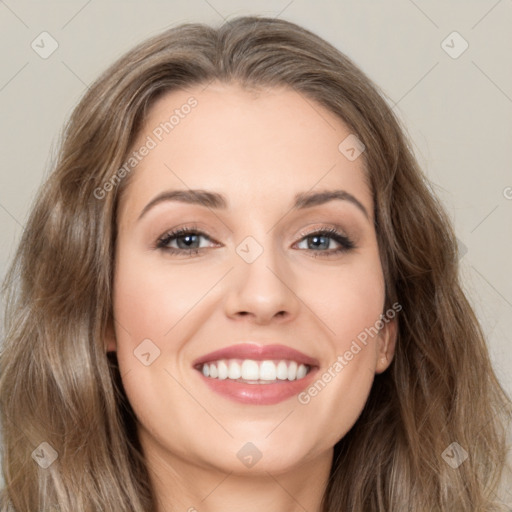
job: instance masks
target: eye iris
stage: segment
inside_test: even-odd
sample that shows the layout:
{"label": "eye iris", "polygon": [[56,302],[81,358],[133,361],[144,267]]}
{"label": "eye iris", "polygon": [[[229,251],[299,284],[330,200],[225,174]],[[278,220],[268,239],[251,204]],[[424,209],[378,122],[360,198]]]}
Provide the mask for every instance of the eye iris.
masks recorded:
{"label": "eye iris", "polygon": [[329,237],[327,237],[323,235],[314,235],[310,237],[313,242],[312,245],[318,249],[319,245],[315,245],[318,241],[323,239],[324,243],[320,242],[321,247],[327,249],[329,245]]}
{"label": "eye iris", "polygon": [[[183,248],[187,249],[192,248],[197,248],[196,246],[192,247],[189,243],[193,243],[198,241],[199,237],[198,235],[194,234],[187,234],[177,237],[177,243],[179,248]],[[180,240],[182,240],[184,239],[186,240],[185,244],[187,244],[183,247],[180,247]],[[196,240],[191,240],[194,239]]]}

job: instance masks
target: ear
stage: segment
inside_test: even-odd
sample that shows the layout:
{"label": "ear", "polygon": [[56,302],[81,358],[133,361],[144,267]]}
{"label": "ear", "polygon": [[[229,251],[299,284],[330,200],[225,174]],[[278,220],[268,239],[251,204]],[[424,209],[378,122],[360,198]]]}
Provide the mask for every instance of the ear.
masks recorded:
{"label": "ear", "polygon": [[116,352],[117,348],[117,344],[113,319],[112,321],[112,317],[108,322],[105,334],[105,340],[106,352]]}
{"label": "ear", "polygon": [[384,372],[390,365],[393,359],[395,351],[397,334],[397,322],[395,318],[384,323],[384,326],[379,333],[377,340],[377,359],[375,371],[378,374]]}

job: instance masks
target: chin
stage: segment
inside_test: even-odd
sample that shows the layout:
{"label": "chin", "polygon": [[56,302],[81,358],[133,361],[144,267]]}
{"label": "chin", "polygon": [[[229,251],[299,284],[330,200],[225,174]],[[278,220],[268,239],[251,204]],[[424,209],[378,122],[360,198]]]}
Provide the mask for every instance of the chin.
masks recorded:
{"label": "chin", "polygon": [[285,473],[305,463],[309,458],[310,452],[296,442],[272,441],[261,436],[261,438],[255,438],[251,441],[232,440],[228,443],[221,443],[216,446],[210,446],[207,453],[209,457],[205,461],[204,452],[196,454],[210,467],[215,467],[219,472],[243,475],[263,475]]}

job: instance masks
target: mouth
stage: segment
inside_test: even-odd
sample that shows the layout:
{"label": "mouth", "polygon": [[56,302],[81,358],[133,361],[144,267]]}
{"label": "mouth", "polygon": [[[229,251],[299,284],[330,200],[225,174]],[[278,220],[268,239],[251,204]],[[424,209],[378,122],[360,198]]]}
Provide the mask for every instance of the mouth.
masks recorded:
{"label": "mouth", "polygon": [[193,366],[200,378],[210,389],[226,398],[241,403],[257,405],[271,405],[288,399],[299,393],[312,382],[313,377],[319,368],[319,362],[315,359],[289,347],[281,345],[274,345],[262,346],[250,343],[244,343],[216,351],[206,355],[194,361]]}
{"label": "mouth", "polygon": [[264,360],[262,361],[250,359],[223,359],[198,365],[196,367],[206,378],[213,379],[223,380],[227,379],[232,381],[250,384],[264,384],[275,383],[279,381],[293,381],[303,379],[311,370],[311,366],[292,360]]}

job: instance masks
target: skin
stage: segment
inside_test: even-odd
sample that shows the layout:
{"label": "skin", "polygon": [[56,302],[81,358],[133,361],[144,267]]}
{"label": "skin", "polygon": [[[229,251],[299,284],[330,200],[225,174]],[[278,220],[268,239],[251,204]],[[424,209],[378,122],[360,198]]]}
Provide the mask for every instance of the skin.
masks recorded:
{"label": "skin", "polygon": [[[392,361],[396,336],[396,321],[389,321],[308,404],[300,404],[296,396],[274,405],[239,404],[211,391],[192,367],[192,360],[214,350],[247,340],[264,345],[280,342],[320,360],[320,374],[332,366],[364,329],[373,326],[384,311],[384,281],[374,225],[372,195],[365,179],[363,157],[350,162],[337,148],[350,131],[342,121],[321,106],[289,89],[271,89],[257,93],[214,82],[208,86],[167,93],[153,105],[133,147],[139,148],[156,127],[193,95],[199,103],[137,166],[120,201],[113,297],[115,324],[107,336],[107,350],[117,352],[124,387],[139,422],[138,430],[160,512],[195,510],[206,512],[236,510],[251,512],[319,511],[332,461],[333,445],[353,427],[368,397],[375,374],[384,371]],[[187,188],[215,191],[225,195],[229,206],[225,210],[174,201],[160,202],[138,219],[145,206],[162,191]],[[169,230],[194,224],[208,236],[199,238],[200,253],[173,255],[155,247],[158,239]],[[295,194],[301,192],[342,189],[356,197],[366,208],[368,217],[350,201],[335,200],[301,211],[290,208]],[[330,237],[318,248],[307,234],[336,226],[357,245],[353,250],[321,257],[341,246]],[[236,253],[236,247],[250,235],[264,250],[250,265]],[[161,351],[151,365],[143,365],[133,352],[147,338]],[[252,442],[263,456],[251,469],[242,464],[236,453],[248,442]],[[182,240],[169,242],[172,247],[186,247]]]}

